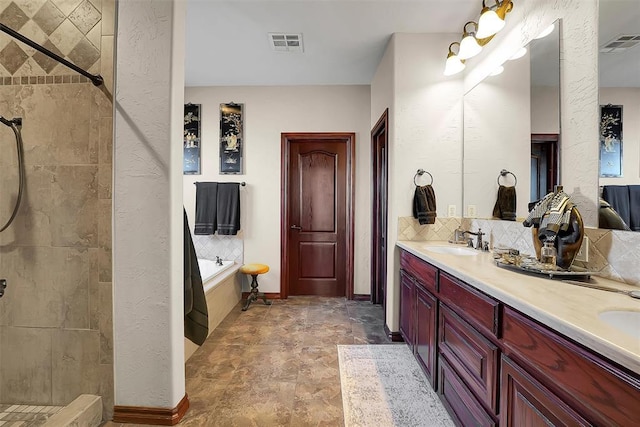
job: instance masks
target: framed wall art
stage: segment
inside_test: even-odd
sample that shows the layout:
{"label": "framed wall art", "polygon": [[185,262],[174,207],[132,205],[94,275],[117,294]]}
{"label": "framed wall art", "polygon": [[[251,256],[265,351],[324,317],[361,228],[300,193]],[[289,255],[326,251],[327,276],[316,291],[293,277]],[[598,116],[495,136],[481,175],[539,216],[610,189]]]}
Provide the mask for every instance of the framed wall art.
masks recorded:
{"label": "framed wall art", "polygon": [[623,153],[622,130],[623,121],[622,110],[622,105],[613,105],[609,104],[600,106],[600,133],[599,142],[600,164],[600,177],[623,177],[622,167]]}
{"label": "framed wall art", "polygon": [[242,156],[244,140],[243,135],[243,104],[229,103],[227,104],[220,104],[220,174],[243,174]]}
{"label": "framed wall art", "polygon": [[184,105],[184,126],[183,147],[184,151],[183,156],[183,174],[201,174],[201,123],[200,119],[201,115],[201,104],[189,104]]}

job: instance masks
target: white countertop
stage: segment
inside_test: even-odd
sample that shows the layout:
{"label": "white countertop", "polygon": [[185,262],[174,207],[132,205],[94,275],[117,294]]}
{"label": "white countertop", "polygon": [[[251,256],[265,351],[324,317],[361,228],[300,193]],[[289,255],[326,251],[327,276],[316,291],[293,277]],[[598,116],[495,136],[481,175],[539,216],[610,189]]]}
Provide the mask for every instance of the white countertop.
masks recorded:
{"label": "white countertop", "polygon": [[[476,288],[606,357],[640,375],[640,340],[627,333],[622,332],[598,318],[598,314],[604,311],[613,310],[640,311],[640,299],[635,299],[623,294],[585,288],[542,277],[532,276],[496,266],[492,252],[481,252],[476,256],[465,256],[435,253],[424,249],[430,246],[458,246],[446,242],[426,241],[398,241],[397,245],[418,257],[443,270],[450,273]],[[622,290],[634,290],[639,288],[619,282],[592,276],[592,283]]]}

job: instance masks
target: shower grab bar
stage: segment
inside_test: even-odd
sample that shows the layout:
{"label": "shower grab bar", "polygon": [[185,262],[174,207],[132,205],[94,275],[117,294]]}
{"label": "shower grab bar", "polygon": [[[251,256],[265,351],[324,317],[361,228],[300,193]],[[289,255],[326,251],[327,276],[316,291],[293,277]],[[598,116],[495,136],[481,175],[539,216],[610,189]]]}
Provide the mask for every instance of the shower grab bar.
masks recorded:
{"label": "shower grab bar", "polygon": [[94,75],[88,72],[67,60],[54,53],[37,43],[1,23],[0,24],[0,30],[24,43],[73,70],[90,79],[95,86],[100,86],[105,82],[101,75]]}

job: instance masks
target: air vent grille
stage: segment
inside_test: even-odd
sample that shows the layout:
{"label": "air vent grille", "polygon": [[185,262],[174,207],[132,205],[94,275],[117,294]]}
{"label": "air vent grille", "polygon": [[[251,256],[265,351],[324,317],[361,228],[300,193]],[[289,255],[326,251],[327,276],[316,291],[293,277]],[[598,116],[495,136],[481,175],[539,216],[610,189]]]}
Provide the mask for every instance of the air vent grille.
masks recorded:
{"label": "air vent grille", "polygon": [[303,52],[302,34],[298,33],[268,33],[269,41],[271,48],[276,51],[291,52]]}
{"label": "air vent grille", "polygon": [[610,41],[606,43],[598,50],[602,53],[614,53],[623,52],[639,44],[640,44],[640,34],[624,34],[626,35],[621,35]]}

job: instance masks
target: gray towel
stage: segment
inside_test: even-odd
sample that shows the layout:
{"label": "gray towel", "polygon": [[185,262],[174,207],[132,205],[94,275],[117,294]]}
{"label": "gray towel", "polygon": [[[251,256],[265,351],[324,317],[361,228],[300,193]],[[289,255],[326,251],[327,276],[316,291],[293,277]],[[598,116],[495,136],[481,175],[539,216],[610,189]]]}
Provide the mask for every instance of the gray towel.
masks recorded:
{"label": "gray towel", "polygon": [[196,185],[196,202],[194,235],[210,235],[215,234],[217,222],[217,203],[218,183],[214,182],[198,182]]}
{"label": "gray towel", "polygon": [[628,185],[629,195],[629,212],[630,220],[629,225],[632,231],[640,231],[640,185]]}
{"label": "gray towel", "polygon": [[206,340],[208,333],[208,313],[205,295],[196,253],[192,240],[186,212],[184,210],[184,320],[184,336],[196,344],[201,345]]}
{"label": "gray towel", "polygon": [[429,224],[434,224],[436,217],[436,200],[435,193],[431,185],[427,185],[423,186],[416,186],[413,203],[413,216],[418,220],[420,225]]}
{"label": "gray towel", "polygon": [[240,228],[240,192],[238,183],[218,183],[217,206],[217,231],[219,235],[236,235]]}
{"label": "gray towel", "polygon": [[493,216],[503,220],[516,221],[516,191],[515,186],[505,187],[507,186],[500,185],[498,190],[497,199],[493,211]]}

